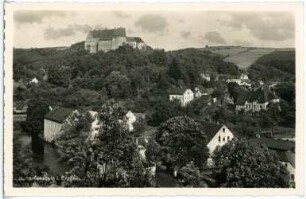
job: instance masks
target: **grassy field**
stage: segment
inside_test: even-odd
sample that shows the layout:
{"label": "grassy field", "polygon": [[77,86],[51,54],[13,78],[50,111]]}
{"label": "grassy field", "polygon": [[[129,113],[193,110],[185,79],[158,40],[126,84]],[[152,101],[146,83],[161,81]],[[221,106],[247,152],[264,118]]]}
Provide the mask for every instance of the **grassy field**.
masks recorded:
{"label": "grassy field", "polygon": [[[245,70],[259,58],[274,51],[276,49],[270,48],[255,48],[235,46],[231,47],[223,46],[225,47],[209,47],[208,50],[216,54],[218,54],[224,57],[224,61],[230,62],[236,64],[240,69]],[[277,49],[278,51],[287,50],[294,50],[292,49]]]}
{"label": "grassy field", "polygon": [[244,52],[250,48],[244,47],[229,47],[223,46],[225,47],[209,47],[208,50],[214,53],[223,56],[221,57],[225,57],[230,56],[230,57],[238,54]]}
{"label": "grassy field", "polygon": [[235,64],[241,69],[245,70],[259,58],[262,56],[270,53],[273,52],[273,49],[263,48],[258,48],[254,49],[251,49],[242,53],[239,53],[235,55],[225,58],[224,60]]}

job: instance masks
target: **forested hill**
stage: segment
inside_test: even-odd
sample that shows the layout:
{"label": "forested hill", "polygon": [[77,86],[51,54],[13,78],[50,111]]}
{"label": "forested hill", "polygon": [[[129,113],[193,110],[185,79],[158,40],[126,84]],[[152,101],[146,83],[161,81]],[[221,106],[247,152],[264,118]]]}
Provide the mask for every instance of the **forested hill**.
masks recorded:
{"label": "forested hill", "polygon": [[[200,72],[211,72],[225,74],[236,75],[240,74],[238,68],[233,64],[225,62],[217,55],[210,52],[193,48],[166,52],[163,50],[154,50],[150,49],[146,51],[142,51],[125,46],[114,51],[110,51],[106,53],[102,52],[95,54],[88,54],[83,48],[84,43],[80,42],[71,46],[70,48],[45,48],[23,49],[14,49],[14,80],[25,79],[30,79],[36,77],[41,80],[43,76],[50,68],[59,67],[69,68],[72,79],[79,77],[101,76],[106,77],[112,71],[119,71],[125,74],[130,74],[141,73],[145,71],[149,75],[151,79],[157,78],[162,74],[161,71],[172,70],[172,72],[166,73],[162,75],[170,75],[176,80],[181,79],[188,86],[200,83]],[[141,75],[140,79],[145,78]],[[176,72],[171,69],[177,70]]]}
{"label": "forested hill", "polygon": [[256,79],[275,81],[294,81],[295,79],[295,51],[289,50],[291,51],[276,51],[276,50],[272,52],[259,58],[255,63],[251,65],[248,71],[249,71],[249,76],[251,79],[258,80]]}

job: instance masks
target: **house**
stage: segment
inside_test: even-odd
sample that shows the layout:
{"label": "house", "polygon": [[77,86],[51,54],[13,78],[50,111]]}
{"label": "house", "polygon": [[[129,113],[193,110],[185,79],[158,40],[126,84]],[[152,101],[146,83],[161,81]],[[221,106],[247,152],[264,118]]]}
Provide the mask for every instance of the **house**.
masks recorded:
{"label": "house", "polygon": [[212,155],[215,150],[222,147],[225,144],[229,141],[233,139],[234,137],[233,133],[229,130],[227,126],[223,124],[220,124],[203,121],[198,121],[199,125],[200,123],[201,128],[206,135],[207,137],[208,142],[207,147],[209,150],[209,154]]}
{"label": "house", "polygon": [[179,100],[179,101],[183,107],[185,106],[194,99],[194,94],[192,90],[191,89],[179,88],[174,88],[176,89],[172,89],[169,93],[169,99],[170,101]]}
{"label": "house", "polygon": [[91,138],[93,138],[98,134],[99,130],[102,125],[100,120],[98,112],[94,111],[88,111],[88,113],[90,117],[92,120],[90,127]]}
{"label": "house", "polygon": [[145,114],[143,113],[133,113],[133,112],[129,110],[126,115],[127,118],[127,122],[129,131],[133,131],[134,129],[133,123],[142,119],[144,120],[145,118]]}
{"label": "house", "polygon": [[227,79],[226,82],[228,83],[232,83],[230,82],[238,84],[240,86],[249,87],[247,88],[251,87],[251,82],[246,74],[241,74],[240,78],[238,79],[232,78],[234,79]]}
{"label": "house", "polygon": [[58,107],[60,108],[56,108],[49,112],[44,118],[44,138],[47,142],[51,142],[54,140],[55,136],[59,135],[60,132],[62,128],[63,123],[74,113],[78,113],[78,111],[76,110],[71,109],[62,107]]}
{"label": "house", "polygon": [[293,141],[283,140],[271,138],[254,138],[249,141],[251,145],[260,146],[265,146],[270,150],[276,153],[278,157],[280,162],[285,166],[290,175],[290,181],[294,183],[295,175],[295,142]]}
{"label": "house", "polygon": [[93,30],[89,32],[87,37],[85,41],[84,48],[91,53],[96,53],[99,51],[103,51],[105,52],[116,49],[123,45],[129,45],[133,47],[133,48],[144,49],[146,48],[146,45],[141,38],[137,37],[127,37],[125,28],[120,27],[122,28],[107,29],[99,30]]}
{"label": "house", "polygon": [[195,98],[199,98],[204,95],[209,96],[214,92],[214,89],[212,88],[205,88],[201,85],[197,85],[199,86],[195,87],[194,92],[194,96]]}
{"label": "house", "polygon": [[29,84],[38,84],[39,82],[39,81],[36,77],[34,78],[30,81],[29,80]]}
{"label": "house", "polygon": [[236,101],[236,105],[235,109],[237,113],[241,111],[246,112],[258,112],[262,110],[267,110],[269,103],[275,103],[279,102],[279,100],[275,94],[276,93],[273,93],[268,89],[264,87],[258,88],[260,89],[249,91],[243,90],[239,90],[238,96]]}
{"label": "house", "polygon": [[249,80],[248,76],[246,75],[248,74],[243,73],[242,75],[241,73],[240,79],[243,80]]}
{"label": "house", "polygon": [[203,95],[207,95],[207,93],[205,93],[205,90],[203,86],[199,85],[200,86],[195,87],[194,92],[194,97],[198,98],[202,96]]}

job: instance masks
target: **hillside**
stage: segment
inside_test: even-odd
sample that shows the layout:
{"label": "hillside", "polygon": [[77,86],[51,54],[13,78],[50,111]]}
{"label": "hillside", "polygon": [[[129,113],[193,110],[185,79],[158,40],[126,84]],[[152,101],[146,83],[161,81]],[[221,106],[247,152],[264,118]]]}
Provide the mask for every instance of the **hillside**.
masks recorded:
{"label": "hillside", "polygon": [[266,80],[271,81],[294,81],[295,77],[295,51],[274,51],[261,57],[253,64],[252,64],[248,70],[250,78],[255,80],[258,79]]}
{"label": "hillside", "polygon": [[[254,63],[255,63],[257,59],[274,51],[275,49],[273,48],[260,48],[250,47],[230,46],[222,46],[218,47],[208,47],[207,50],[220,55],[224,58],[224,61],[233,63],[239,67],[239,69],[245,70],[249,67]],[[279,51],[293,51],[293,49],[277,49]]]}

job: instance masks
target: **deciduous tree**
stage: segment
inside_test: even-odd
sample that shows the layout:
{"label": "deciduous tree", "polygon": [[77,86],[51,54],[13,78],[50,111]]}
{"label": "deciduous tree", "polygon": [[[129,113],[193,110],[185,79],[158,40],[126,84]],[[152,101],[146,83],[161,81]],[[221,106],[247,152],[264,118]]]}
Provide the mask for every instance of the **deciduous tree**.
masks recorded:
{"label": "deciduous tree", "polygon": [[254,146],[244,141],[235,140],[229,142],[221,148],[221,150],[215,153],[213,158],[216,166],[220,171],[218,174],[216,179],[219,186],[224,187],[234,187],[257,188],[261,187],[268,188],[281,188],[288,187],[289,177],[288,171],[286,169],[279,161],[277,155],[273,152],[269,151],[269,149],[265,147],[259,146]]}

